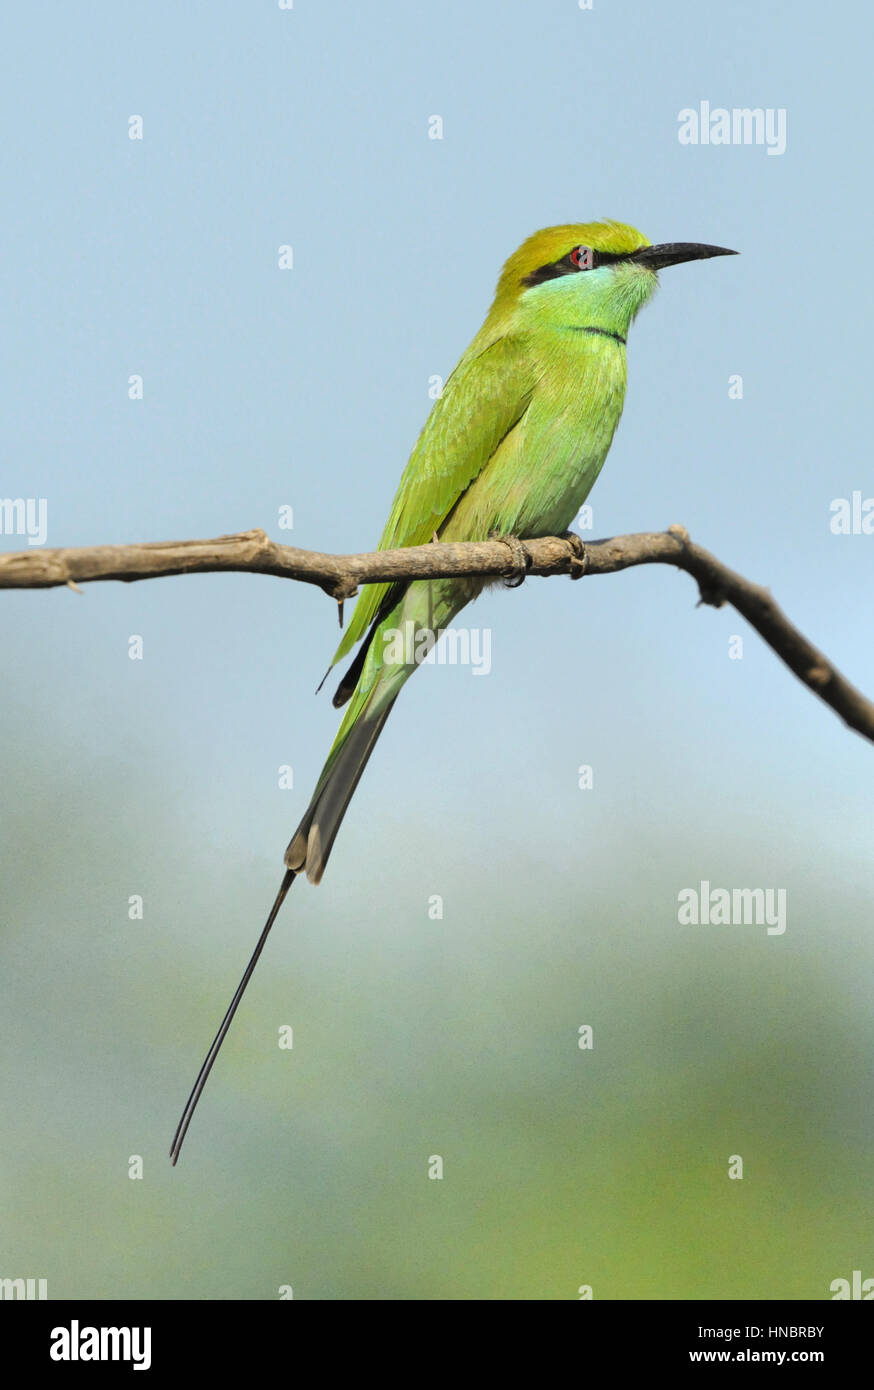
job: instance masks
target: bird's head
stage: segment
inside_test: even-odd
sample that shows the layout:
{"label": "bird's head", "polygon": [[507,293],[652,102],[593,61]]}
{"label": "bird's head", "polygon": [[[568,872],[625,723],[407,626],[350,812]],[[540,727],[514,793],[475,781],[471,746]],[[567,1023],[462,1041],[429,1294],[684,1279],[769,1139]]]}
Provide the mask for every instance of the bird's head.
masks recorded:
{"label": "bird's head", "polygon": [[737,253],[725,248],[697,243],[670,243],[653,245],[635,228],[612,221],[554,226],[535,233],[505,262],[490,315],[529,326],[578,327],[589,325],[624,337],[633,318],[657,287],[657,270],[687,261]]}

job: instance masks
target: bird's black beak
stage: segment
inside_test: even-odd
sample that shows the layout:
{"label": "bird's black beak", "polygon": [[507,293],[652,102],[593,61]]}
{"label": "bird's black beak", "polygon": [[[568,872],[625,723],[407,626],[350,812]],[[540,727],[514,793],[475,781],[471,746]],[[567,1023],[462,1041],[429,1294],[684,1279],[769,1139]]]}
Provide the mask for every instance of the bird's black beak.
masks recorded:
{"label": "bird's black beak", "polygon": [[667,243],[639,248],[631,254],[628,259],[655,271],[665,267],[685,262],[719,256],[739,254],[735,251],[725,248],[711,245],[695,243]]}

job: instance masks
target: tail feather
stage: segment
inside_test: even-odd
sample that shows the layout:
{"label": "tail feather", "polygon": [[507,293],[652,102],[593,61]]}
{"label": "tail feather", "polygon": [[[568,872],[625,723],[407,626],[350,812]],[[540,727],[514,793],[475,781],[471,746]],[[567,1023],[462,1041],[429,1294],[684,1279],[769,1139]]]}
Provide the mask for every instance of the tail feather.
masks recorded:
{"label": "tail feather", "polygon": [[375,623],[362,643],[353,661],[343,676],[333,697],[332,703],[335,708],[341,708],[352,696],[358,684],[376,628]]}
{"label": "tail feather", "polygon": [[248,964],[217,1033],[208,1051],[187,1101],[174,1136],[170,1151],[171,1163],[175,1166],[194,1113],[210,1072],[259,958],[274,922],[296,875],[290,870],[286,870],[266,922]]}
{"label": "tail feather", "polygon": [[285,856],[286,867],[296,872],[304,872],[311,883],[318,884],[322,877],[339,828],[371,753],[394,704],[393,698],[382,705],[378,713],[362,712],[351,726],[320,780],[309,806],[289,844]]}
{"label": "tail feather", "polygon": [[361,642],[358,652],[342,678],[333,698],[332,702],[335,708],[341,708],[354,694],[375,636],[382,622],[402,597],[407,587],[403,584],[394,584],[386,595],[366,635]]}
{"label": "tail feather", "polygon": [[394,703],[397,694],[381,699],[376,711],[364,704],[362,708],[350,710],[337,742],[329,757],[309,806],[286,852],[284,877],[264,927],[240,983],[204,1061],[182,1114],[171,1147],[171,1162],[176,1164],[193,1115],[211,1070],[280,908],[297,874],[304,871],[311,882],[319,884],[338,830],[370,755]]}
{"label": "tail feather", "polygon": [[171,1148],[171,1160],[175,1164],[203,1088],[279,910],[296,876],[303,872],[314,885],[321,880],[340,825],[366,765],[402,686],[417,667],[416,661],[387,665],[375,639],[382,623],[397,628],[411,620],[417,633],[447,624],[475,594],[470,581],[460,587],[458,582],[429,581],[407,587],[391,612],[388,598],[399,591],[397,586],[390,590],[366,637],[363,649],[340,684],[335,704],[353,697],[308,807],[286,850],[284,877],[256,947],[195,1082],[182,1115]]}
{"label": "tail feather", "polygon": [[358,653],[341,682],[333,701],[338,706],[352,700],[308,807],[285,852],[286,868],[303,873],[314,885],[321,881],[339,827],[375,744],[402,686],[418,667],[418,660],[409,654],[405,638],[403,659],[389,659],[380,639],[395,631],[406,633],[412,627],[417,644],[421,632],[431,633],[447,625],[483,586],[483,581],[435,580],[393,585],[385,596]]}

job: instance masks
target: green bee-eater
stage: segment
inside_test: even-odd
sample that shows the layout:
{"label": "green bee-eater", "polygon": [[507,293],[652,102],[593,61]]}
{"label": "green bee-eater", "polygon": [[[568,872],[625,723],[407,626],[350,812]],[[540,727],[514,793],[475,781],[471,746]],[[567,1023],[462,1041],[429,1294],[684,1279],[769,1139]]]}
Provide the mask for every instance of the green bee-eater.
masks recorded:
{"label": "green bee-eater", "polygon": [[[551,227],[533,234],[505,263],[490,312],[434,404],[405,469],[378,548],[420,545],[436,537],[447,542],[486,540],[490,535],[530,538],[566,533],[599,475],[622,411],[626,384],[626,339],[630,324],[657,287],[657,270],[682,262],[735,253],[724,248],[693,243],[651,244],[631,226],[608,221]],[[305,813],[286,850],[284,878],[263,932],[191,1093],[170,1151],[175,1163],[200,1093],[278,912],[295,876],[304,873],[315,884],[321,879],[339,827],[372,750],[399,693],[417,665],[389,659],[386,638],[394,632],[430,635],[445,627],[493,579],[450,578],[367,585],[331,665],[362,643],[333,700],[348,708]]]}

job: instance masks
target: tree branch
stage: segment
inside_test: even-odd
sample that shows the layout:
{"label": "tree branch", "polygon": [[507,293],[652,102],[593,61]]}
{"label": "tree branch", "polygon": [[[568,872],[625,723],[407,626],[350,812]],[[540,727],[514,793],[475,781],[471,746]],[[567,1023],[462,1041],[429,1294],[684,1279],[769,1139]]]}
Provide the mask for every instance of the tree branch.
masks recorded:
{"label": "tree branch", "polygon": [[128,582],[181,574],[226,571],[254,572],[315,584],[340,602],[353,596],[360,584],[419,578],[474,576],[511,579],[526,574],[544,576],[568,574],[574,578],[610,573],[645,564],[670,564],[688,573],[699,584],[700,602],[718,607],[728,602],[748,621],[800,681],[831,707],[849,727],[874,743],[874,705],[842,676],[827,658],[788,620],[767,589],[753,584],[692,542],[684,528],[673,526],[666,532],[632,534],[583,544],[577,536],[553,537],[511,542],[495,538],[483,542],[443,543],[350,555],[332,555],[276,544],[261,530],[204,540],[25,551],[0,555],[0,588],[45,588],[108,580]]}

